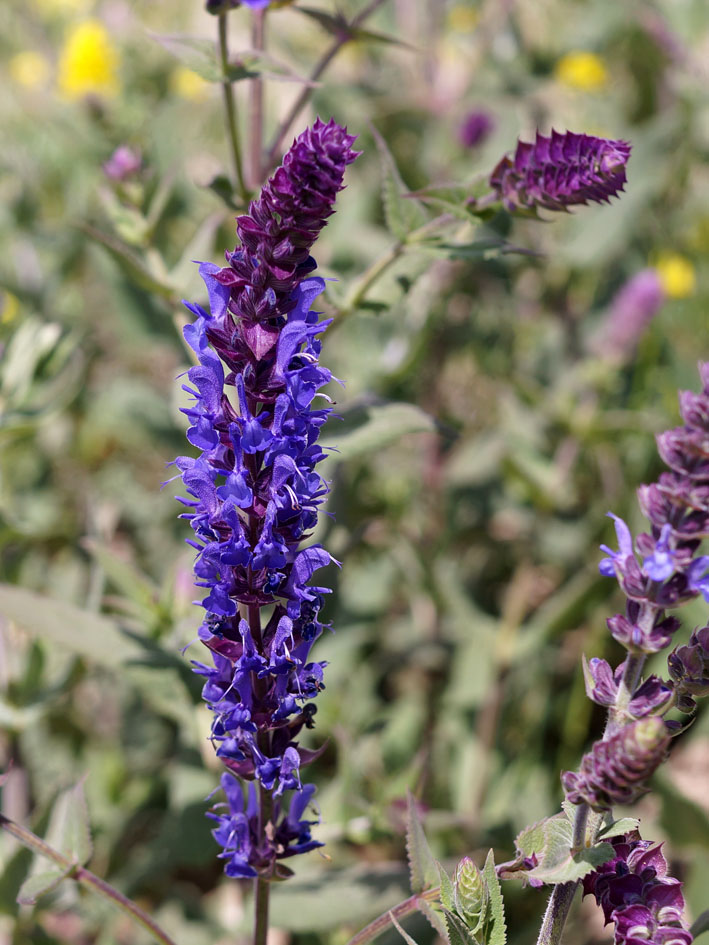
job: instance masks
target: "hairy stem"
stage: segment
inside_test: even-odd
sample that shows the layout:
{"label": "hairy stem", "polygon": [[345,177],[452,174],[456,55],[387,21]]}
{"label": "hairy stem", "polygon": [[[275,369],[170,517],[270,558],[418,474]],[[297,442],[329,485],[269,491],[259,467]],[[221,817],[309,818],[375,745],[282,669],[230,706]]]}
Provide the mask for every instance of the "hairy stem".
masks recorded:
{"label": "hairy stem", "polygon": [[398,920],[406,917],[417,911],[421,901],[435,902],[439,897],[439,886],[413,895],[376,918],[356,934],[348,941],[347,945],[364,945],[374,939],[388,928],[391,924],[391,915]]}
{"label": "hairy stem", "polygon": [[[249,142],[250,154],[250,176],[252,188],[257,189],[262,182],[263,121],[264,117],[264,85],[262,76],[260,72],[250,81],[250,138]],[[266,9],[253,10],[252,39],[252,46],[255,51],[262,52],[265,47],[265,33]]]}
{"label": "hairy stem", "polygon": [[29,830],[0,814],[0,827],[26,847],[52,861],[65,871],[67,879],[71,879],[105,898],[137,922],[152,935],[155,940],[163,945],[175,945],[174,941],[155,923],[153,919],[137,905],[105,881],[59,852]]}
{"label": "hairy stem", "polygon": [[[537,941],[537,945],[559,945],[574,896],[579,883],[576,881],[555,886],[549,900]],[[577,805],[574,823],[572,846],[572,852],[577,852],[585,846],[586,830],[590,808],[585,804]]]}
{"label": "hairy stem", "polygon": [[382,6],[385,0],[372,0],[369,4],[336,36],[309,76],[309,84],[305,86],[287,114],[280,124],[268,151],[268,166],[272,167],[277,161],[283,142],[287,135],[289,130],[309,100],[313,90],[314,85],[341,49],[354,38],[353,34],[378,7]]}
{"label": "hairy stem", "polygon": [[245,183],[241,155],[241,151],[236,110],[236,102],[232,84],[228,77],[229,56],[228,51],[228,37],[227,14],[222,12],[218,17],[219,50],[221,67],[223,78],[222,85],[223,99],[228,131],[228,139],[233,169],[234,183],[244,204],[248,204],[249,196]]}

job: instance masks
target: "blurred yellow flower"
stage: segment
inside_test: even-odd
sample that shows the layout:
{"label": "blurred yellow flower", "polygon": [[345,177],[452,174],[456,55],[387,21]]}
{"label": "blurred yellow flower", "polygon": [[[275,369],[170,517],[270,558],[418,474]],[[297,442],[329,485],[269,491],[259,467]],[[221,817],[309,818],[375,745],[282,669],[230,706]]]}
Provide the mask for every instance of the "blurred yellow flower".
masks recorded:
{"label": "blurred yellow flower", "polygon": [[608,72],[602,59],[594,53],[583,51],[571,51],[558,60],[555,69],[555,76],[559,82],[569,87],[586,91],[594,91],[605,85],[608,79]]}
{"label": "blurred yellow flower", "polygon": [[169,81],[170,90],[176,95],[189,101],[199,102],[205,100],[208,94],[210,83],[193,71],[183,66],[176,68],[171,74]]}
{"label": "blurred yellow flower", "polygon": [[10,292],[0,293],[0,323],[8,323],[14,320],[20,310],[20,306],[18,298]]}
{"label": "blurred yellow flower", "polygon": [[462,4],[456,4],[450,11],[448,17],[448,23],[451,30],[467,33],[473,31],[479,20],[479,15],[477,10]]}
{"label": "blurred yellow flower", "polygon": [[655,267],[666,295],[671,298],[687,298],[695,292],[696,286],[696,275],[694,267],[688,258],[675,253],[665,253],[660,255],[655,263]]}
{"label": "blurred yellow flower", "polygon": [[96,20],[86,20],[77,24],[69,31],[60,54],[58,70],[58,87],[63,96],[69,99],[77,99],[88,94],[97,94],[111,97],[119,91],[118,69],[120,64],[120,55],[104,26]]}
{"label": "blurred yellow flower", "polygon": [[50,65],[46,57],[39,52],[27,50],[16,54],[8,62],[9,75],[14,82],[27,88],[36,88],[46,83],[50,73]]}

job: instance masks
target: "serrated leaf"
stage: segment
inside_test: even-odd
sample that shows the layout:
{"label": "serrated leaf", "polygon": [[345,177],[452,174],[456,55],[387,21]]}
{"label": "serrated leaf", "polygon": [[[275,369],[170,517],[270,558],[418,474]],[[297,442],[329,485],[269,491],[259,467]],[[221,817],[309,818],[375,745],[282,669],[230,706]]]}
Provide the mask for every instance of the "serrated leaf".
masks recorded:
{"label": "serrated leaf", "polygon": [[427,215],[421,203],[411,196],[399,173],[396,163],[383,138],[373,126],[371,130],[380,153],[382,168],[382,199],[387,227],[396,238],[403,242],[409,234],[423,225],[427,220]]}
{"label": "serrated leaf", "polygon": [[445,941],[446,933],[445,921],[441,913],[432,902],[425,898],[421,897],[417,899],[417,909],[426,919],[432,927],[439,935]]}
{"label": "serrated leaf", "polygon": [[639,823],[638,818],[626,817],[613,822],[603,827],[596,836],[598,840],[624,835],[638,829]]}
{"label": "serrated leaf", "polygon": [[17,895],[17,902],[21,905],[35,905],[39,898],[56,889],[65,878],[71,873],[71,869],[66,870],[53,869],[30,875],[23,883]]}
{"label": "serrated leaf", "polygon": [[528,872],[528,876],[548,884],[555,884],[573,882],[581,879],[594,869],[611,859],[614,854],[613,847],[607,843],[601,843],[591,847],[586,847],[572,855],[572,848],[574,828],[565,815],[561,814],[547,819],[539,825],[535,825],[535,834],[541,826],[544,837],[543,848],[532,851],[537,855],[538,865]]}
{"label": "serrated leaf", "polygon": [[159,44],[188,68],[207,81],[212,82],[219,82],[223,80],[221,66],[218,59],[215,43],[211,40],[180,34],[163,34],[151,33],[152,38],[156,40]]}
{"label": "serrated leaf", "polygon": [[695,939],[700,935],[709,930],[709,909],[701,913],[693,923],[690,930],[690,935]]}
{"label": "serrated leaf", "polygon": [[317,9],[308,7],[298,6],[293,9],[318,22],[325,29],[334,36],[341,37],[349,32],[349,25],[346,19],[340,14],[333,15]]}
{"label": "serrated leaf", "polygon": [[381,450],[399,440],[402,436],[413,433],[434,432],[436,428],[435,419],[416,405],[405,403],[391,403],[370,407],[367,411],[367,419],[359,427],[339,436],[329,436],[319,442],[325,447],[337,450],[331,458],[337,461]]}
{"label": "serrated leaf", "polygon": [[496,873],[493,853],[490,849],[482,872],[487,888],[489,898],[487,915],[484,927],[484,945],[505,945],[507,940],[504,903],[499,881]]}
{"label": "serrated leaf", "polygon": [[475,937],[460,918],[452,912],[444,909],[444,914],[449,945],[473,945],[476,941]]}
{"label": "serrated leaf", "polygon": [[393,913],[390,910],[389,915],[390,920],[399,933],[404,939],[408,945],[418,945],[414,938],[406,932],[397,920]]}
{"label": "serrated leaf", "polygon": [[407,800],[406,839],[406,846],[412,892],[416,893],[437,885],[439,878],[439,872],[437,862],[433,856],[420,821],[413,796],[409,792]]}
{"label": "serrated leaf", "polygon": [[440,882],[440,899],[443,906],[450,911],[453,911],[455,907],[454,896],[454,884],[443,867],[437,860],[436,864],[438,869]]}

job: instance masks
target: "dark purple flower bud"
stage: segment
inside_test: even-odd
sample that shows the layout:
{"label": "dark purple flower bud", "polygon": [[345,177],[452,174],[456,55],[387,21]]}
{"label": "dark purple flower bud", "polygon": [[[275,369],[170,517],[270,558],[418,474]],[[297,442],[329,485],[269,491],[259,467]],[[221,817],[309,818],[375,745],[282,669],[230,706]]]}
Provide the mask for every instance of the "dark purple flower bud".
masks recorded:
{"label": "dark purple flower bud", "polygon": [[614,804],[629,804],[647,790],[646,781],[665,758],[670,739],[664,722],[658,717],[648,717],[628,724],[616,734],[607,739],[596,742],[589,753],[583,757],[579,772],[563,772],[562,781],[568,800],[575,804],[586,803],[596,810],[610,809]]}
{"label": "dark purple flower bud", "polygon": [[115,150],[109,159],[102,166],[103,170],[107,177],[118,182],[122,182],[138,173],[142,166],[142,158],[139,152],[128,147],[129,146],[121,145]]}
{"label": "dark purple flower bud", "polygon": [[703,697],[709,695],[709,626],[694,631],[686,645],[676,648],[668,655],[668,668],[678,694],[678,707],[684,711],[692,711],[695,706],[693,697]]}
{"label": "dark purple flower bud", "polygon": [[564,210],[573,205],[585,204],[589,201],[607,202],[623,190],[626,179],[626,165],[632,148],[626,141],[602,139],[587,135],[552,131],[551,137],[547,137],[537,133],[534,144],[519,141],[513,157],[505,156],[491,173],[490,184],[505,207],[511,212],[519,208],[531,210],[535,209]]}
{"label": "dark purple flower bud", "polygon": [[615,923],[615,945],[691,945],[692,939],[684,919],[684,901],[681,882],[668,876],[667,864],[660,845],[654,846],[649,842],[642,840],[636,831],[623,837],[613,838],[611,842],[615,851],[614,857],[583,878],[583,895],[593,895],[603,911],[606,924]]}
{"label": "dark purple flower bud", "polygon": [[481,109],[477,109],[472,111],[466,116],[461,125],[459,131],[459,139],[462,145],[467,148],[474,148],[483,143],[495,127],[495,122],[493,116],[487,111]]}
{"label": "dark purple flower bud", "polygon": [[[584,658],[583,664],[586,693],[590,699],[600,705],[610,707],[615,705],[626,662],[622,662],[614,672],[605,660],[593,657],[589,662]],[[673,690],[655,675],[651,675],[635,690],[628,707],[628,713],[632,718],[637,719],[655,713],[668,703],[672,695]]]}
{"label": "dark purple flower bud", "polygon": [[621,288],[612,300],[607,314],[591,344],[593,350],[602,357],[617,361],[626,361],[631,355],[650,322],[662,306],[665,296],[659,276],[655,269],[645,269],[632,276]]}

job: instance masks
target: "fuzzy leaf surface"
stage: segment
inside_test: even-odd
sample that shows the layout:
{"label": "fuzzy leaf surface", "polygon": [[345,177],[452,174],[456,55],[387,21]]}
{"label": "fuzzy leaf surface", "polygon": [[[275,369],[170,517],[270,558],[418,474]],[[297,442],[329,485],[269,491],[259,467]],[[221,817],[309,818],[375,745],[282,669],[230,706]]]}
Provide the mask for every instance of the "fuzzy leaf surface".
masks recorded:
{"label": "fuzzy leaf surface", "polygon": [[506,945],[507,938],[504,903],[499,881],[496,873],[493,853],[490,849],[482,873],[486,884],[489,898],[486,919],[484,926],[484,945]]}
{"label": "fuzzy leaf surface", "polygon": [[408,799],[406,834],[406,845],[412,892],[416,893],[437,885],[439,880],[439,872],[437,863],[430,849],[418,814],[413,796],[409,792]]}
{"label": "fuzzy leaf surface", "polygon": [[50,869],[30,876],[24,881],[17,895],[17,904],[31,906],[35,905],[40,898],[56,889],[72,870]]}
{"label": "fuzzy leaf surface", "polygon": [[386,143],[380,134],[372,127],[372,131],[380,154],[382,171],[382,198],[386,222],[391,234],[403,242],[411,232],[423,225],[428,217],[420,201],[411,197],[408,189],[402,179],[395,161]]}

